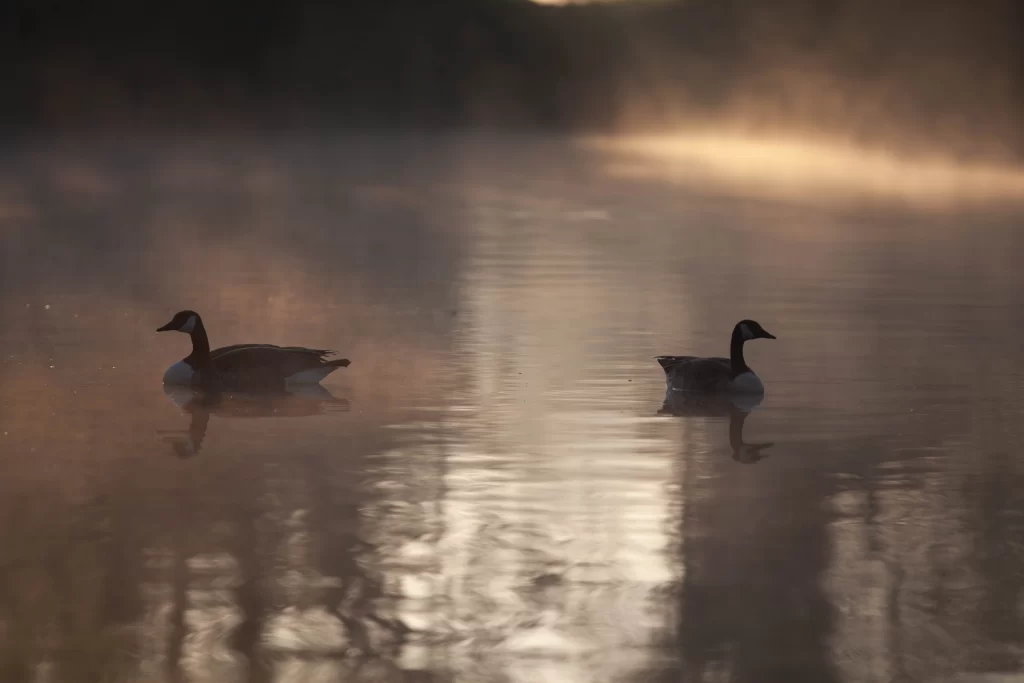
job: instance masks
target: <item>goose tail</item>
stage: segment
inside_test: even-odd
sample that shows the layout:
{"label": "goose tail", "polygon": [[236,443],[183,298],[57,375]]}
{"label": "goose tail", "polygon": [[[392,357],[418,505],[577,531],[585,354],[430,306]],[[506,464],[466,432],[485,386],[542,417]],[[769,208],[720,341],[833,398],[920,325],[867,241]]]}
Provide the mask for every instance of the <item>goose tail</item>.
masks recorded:
{"label": "goose tail", "polygon": [[308,368],[291,375],[286,378],[286,385],[317,384],[336,370],[350,365],[350,360],[345,358],[332,360],[321,359],[322,363],[314,367]]}
{"label": "goose tail", "polygon": [[693,356],[657,356],[655,358],[666,374],[668,374],[681,363],[692,360]]}

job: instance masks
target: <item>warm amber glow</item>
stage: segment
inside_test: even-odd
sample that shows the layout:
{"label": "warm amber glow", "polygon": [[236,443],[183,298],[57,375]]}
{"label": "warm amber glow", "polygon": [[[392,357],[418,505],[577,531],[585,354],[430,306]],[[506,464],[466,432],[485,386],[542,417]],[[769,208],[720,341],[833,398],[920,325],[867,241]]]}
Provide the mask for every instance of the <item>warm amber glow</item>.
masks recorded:
{"label": "warm amber glow", "polygon": [[830,200],[869,197],[900,199],[917,203],[935,204],[976,200],[1024,200],[1024,171],[1016,167],[957,162],[939,158],[912,159],[879,149],[864,149],[850,145],[779,137],[768,138],[718,133],[690,134],[587,139],[583,144],[614,154],[605,169],[611,174],[646,179],[659,179],[704,187],[710,185],[734,189],[744,194],[795,199]]}

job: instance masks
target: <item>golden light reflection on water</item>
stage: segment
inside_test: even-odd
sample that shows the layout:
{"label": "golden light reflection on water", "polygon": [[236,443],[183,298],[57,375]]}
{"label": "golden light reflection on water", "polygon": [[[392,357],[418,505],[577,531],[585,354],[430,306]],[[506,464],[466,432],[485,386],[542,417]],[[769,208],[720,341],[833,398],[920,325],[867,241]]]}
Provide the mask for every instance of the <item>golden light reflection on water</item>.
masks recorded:
{"label": "golden light reflection on water", "polygon": [[[423,425],[408,425],[410,444],[382,455],[382,467],[408,473],[422,483],[415,493],[406,486],[388,485],[391,502],[367,521],[384,562],[386,597],[377,608],[395,614],[413,633],[412,642],[434,643],[427,661],[454,660],[458,680],[474,680],[473,670],[488,679],[502,674],[516,680],[532,681],[538,667],[559,671],[564,680],[614,680],[665,665],[662,647],[672,640],[676,615],[671,599],[678,581],[678,502],[668,485],[676,466],[659,452],[657,441],[647,444],[650,455],[636,454],[631,464],[621,458],[643,441],[620,436],[638,425],[607,424],[600,413],[572,416],[570,433],[602,439],[601,449],[553,445],[531,455],[521,451],[522,445],[493,437],[495,422],[518,418],[507,414],[455,411]],[[439,438],[436,447],[424,447],[423,433]],[[525,670],[523,656],[536,662]]]}
{"label": "golden light reflection on water", "polygon": [[911,158],[883,149],[871,149],[848,144],[793,137],[760,137],[710,132],[704,133],[584,139],[583,145],[610,154],[605,170],[612,175],[639,179],[668,180],[702,189],[718,188],[753,195],[818,202],[867,198],[899,200],[930,206],[941,206],[963,202],[1000,201],[1024,201],[1024,171],[1018,167],[934,158]]}
{"label": "golden light reflection on water", "polygon": [[381,470],[406,473],[402,480],[421,482],[414,489],[387,478],[390,504],[373,514],[374,542],[381,548],[391,608],[423,641],[437,643],[427,660],[443,657],[453,666],[457,679],[617,681],[677,666],[665,646],[673,641],[678,614],[674,599],[682,578],[680,529],[682,506],[677,482],[685,465],[674,458],[663,419],[621,412],[621,406],[648,403],[643,388],[626,380],[633,368],[602,355],[599,343],[580,343],[577,331],[598,324],[603,310],[592,297],[597,281],[616,276],[607,257],[582,241],[586,231],[549,232],[530,227],[534,220],[549,220],[549,214],[514,207],[524,231],[502,229],[509,219],[499,195],[482,192],[471,210],[476,238],[461,280],[460,311],[454,353],[461,398],[454,406],[427,411],[423,421],[394,426],[405,443],[382,455]]}
{"label": "golden light reflection on water", "polygon": [[[974,534],[967,526],[965,501],[950,484],[948,472],[927,472],[928,466],[942,462],[944,454],[909,463],[891,462],[861,490],[845,491],[832,496],[837,517],[832,524],[834,557],[824,583],[836,608],[837,619],[832,636],[833,658],[849,680],[883,680],[898,672],[914,680],[937,680],[947,671],[965,671],[977,665],[966,652],[983,653],[982,657],[1006,658],[1005,651],[988,643],[974,614],[985,601],[986,588],[971,551]],[[911,495],[894,484],[911,475],[921,486]],[[940,629],[935,627],[933,619],[937,603],[951,619]]]}

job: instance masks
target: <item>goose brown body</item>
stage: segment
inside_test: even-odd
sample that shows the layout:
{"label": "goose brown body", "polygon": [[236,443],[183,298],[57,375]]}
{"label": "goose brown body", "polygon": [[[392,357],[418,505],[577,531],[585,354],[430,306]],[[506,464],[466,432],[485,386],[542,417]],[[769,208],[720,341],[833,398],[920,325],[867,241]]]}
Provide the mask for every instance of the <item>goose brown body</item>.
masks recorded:
{"label": "goose brown body", "polygon": [[177,313],[172,320],[156,331],[177,331],[189,334],[193,345],[192,353],[181,361],[171,366],[164,375],[164,384],[183,385],[214,389],[254,390],[282,389],[291,384],[316,384],[332,372],[351,363],[348,359],[331,359],[335,351],[294,346],[279,346],[267,344],[238,344],[211,350],[205,327],[200,316],[193,311],[188,310]]}
{"label": "goose brown body", "polygon": [[706,393],[732,392],[737,393],[754,393],[763,392],[764,388],[760,379],[746,363],[743,354],[743,346],[746,341],[759,338],[776,339],[754,320],[741,320],[733,329],[730,345],[730,357],[661,356],[655,357],[664,370],[668,388],[679,391]]}

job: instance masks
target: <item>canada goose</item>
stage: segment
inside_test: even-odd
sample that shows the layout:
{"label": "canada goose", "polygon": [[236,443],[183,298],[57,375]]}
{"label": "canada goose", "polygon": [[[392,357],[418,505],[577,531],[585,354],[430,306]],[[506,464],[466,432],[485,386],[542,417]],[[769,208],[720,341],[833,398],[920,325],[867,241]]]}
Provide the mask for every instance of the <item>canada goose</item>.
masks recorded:
{"label": "canada goose", "polygon": [[177,331],[190,335],[193,347],[192,354],[168,368],[163,377],[163,384],[201,387],[205,389],[282,390],[288,385],[316,384],[339,367],[347,367],[351,362],[347,359],[326,360],[334,351],[294,347],[283,347],[266,344],[240,344],[219,348],[211,351],[207,334],[201,318],[195,311],[185,310],[177,313],[169,323],[157,329],[158,332]]}
{"label": "canada goose", "polygon": [[745,362],[743,354],[743,344],[747,341],[760,338],[769,339],[777,339],[758,323],[752,320],[741,320],[733,329],[730,346],[730,358],[713,357],[703,358],[692,356],[660,356],[655,358],[664,369],[668,388],[679,391],[708,392],[763,393],[764,387],[760,379]]}

